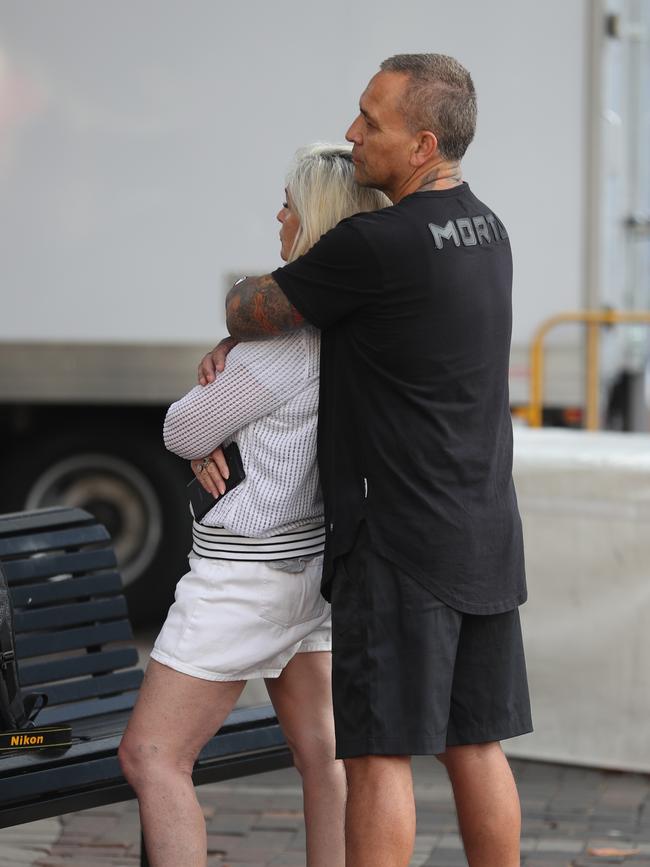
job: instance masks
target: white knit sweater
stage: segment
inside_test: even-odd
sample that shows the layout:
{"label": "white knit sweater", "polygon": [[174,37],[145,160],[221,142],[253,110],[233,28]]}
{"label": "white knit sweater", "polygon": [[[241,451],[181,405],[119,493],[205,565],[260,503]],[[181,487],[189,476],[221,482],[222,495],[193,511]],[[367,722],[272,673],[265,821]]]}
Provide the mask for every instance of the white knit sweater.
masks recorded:
{"label": "white knit sweater", "polygon": [[224,527],[236,535],[265,538],[323,521],[323,506],[316,461],[316,436],[318,408],[320,333],[309,326],[287,335],[267,340],[238,344],[229,353],[224,371],[216,375],[215,381],[204,387],[197,386],[168,409],[164,424],[164,442],[169,450],[188,460],[206,457],[215,447],[234,440],[238,443],[247,478],[219,501],[201,520],[203,525]]}

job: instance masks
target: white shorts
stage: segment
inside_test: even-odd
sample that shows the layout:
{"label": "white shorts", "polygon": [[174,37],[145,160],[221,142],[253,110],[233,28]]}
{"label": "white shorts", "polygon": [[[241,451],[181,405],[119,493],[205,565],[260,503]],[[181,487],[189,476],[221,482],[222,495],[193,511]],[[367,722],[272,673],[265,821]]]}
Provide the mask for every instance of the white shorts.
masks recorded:
{"label": "white shorts", "polygon": [[229,681],[278,676],[293,656],[298,652],[331,651],[331,627],[330,606],[320,594],[322,555],[307,562],[302,572],[292,573],[274,568],[266,562],[243,562],[189,557],[190,570],[178,582],[173,603],[152,650],[150,657],[180,672],[212,681]]}

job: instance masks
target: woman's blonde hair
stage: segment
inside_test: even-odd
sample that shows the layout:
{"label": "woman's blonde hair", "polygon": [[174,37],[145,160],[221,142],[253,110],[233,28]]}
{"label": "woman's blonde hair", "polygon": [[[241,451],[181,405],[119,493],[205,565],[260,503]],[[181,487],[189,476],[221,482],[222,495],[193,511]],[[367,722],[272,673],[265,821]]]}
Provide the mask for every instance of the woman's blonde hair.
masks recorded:
{"label": "woman's blonde hair", "polygon": [[317,142],[298,151],[286,180],[287,191],[299,219],[299,228],[287,260],[291,262],[309,250],[321,236],[334,227],[340,220],[360,212],[377,210],[391,204],[390,200],[380,191],[362,187],[354,181],[354,166],[351,156],[352,145],[336,145]]}

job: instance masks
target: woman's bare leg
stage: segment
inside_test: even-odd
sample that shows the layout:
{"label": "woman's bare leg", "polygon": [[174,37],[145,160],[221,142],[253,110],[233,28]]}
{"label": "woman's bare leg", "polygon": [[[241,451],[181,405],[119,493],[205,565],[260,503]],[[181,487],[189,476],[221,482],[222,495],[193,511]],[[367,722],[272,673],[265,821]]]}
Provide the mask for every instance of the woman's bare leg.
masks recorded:
{"label": "woman's bare leg", "polygon": [[278,679],[266,679],[267,687],[287,741],[292,750],[296,767],[301,774],[303,787],[308,867],[344,867],[345,861],[344,825],[345,821],[346,782],[343,762],[335,759],[335,744],[331,689],[331,652],[306,652],[295,654]]}
{"label": "woman's bare leg", "polygon": [[218,731],[242,692],[246,681],[213,682],[178,672],[151,659],[133,711],[119,748],[118,755],[124,775],[137,794],[143,833],[151,867],[205,867],[207,860],[207,845],[205,821],[195,793],[191,777],[194,762],[205,743]]}

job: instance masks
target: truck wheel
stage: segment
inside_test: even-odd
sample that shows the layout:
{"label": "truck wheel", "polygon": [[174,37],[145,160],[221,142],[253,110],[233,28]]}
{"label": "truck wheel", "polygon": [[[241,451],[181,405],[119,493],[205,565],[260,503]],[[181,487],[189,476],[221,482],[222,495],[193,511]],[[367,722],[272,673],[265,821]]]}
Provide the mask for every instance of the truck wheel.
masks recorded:
{"label": "truck wheel", "polygon": [[59,505],[77,506],[85,509],[105,525],[111,535],[124,585],[131,621],[138,625],[160,623],[173,599],[173,590],[178,579],[187,569],[187,553],[190,547],[190,520],[185,492],[189,476],[186,464],[165,451],[155,436],[125,437],[121,430],[77,431],[48,444],[46,438],[23,445],[3,462],[0,507],[3,512]]}

